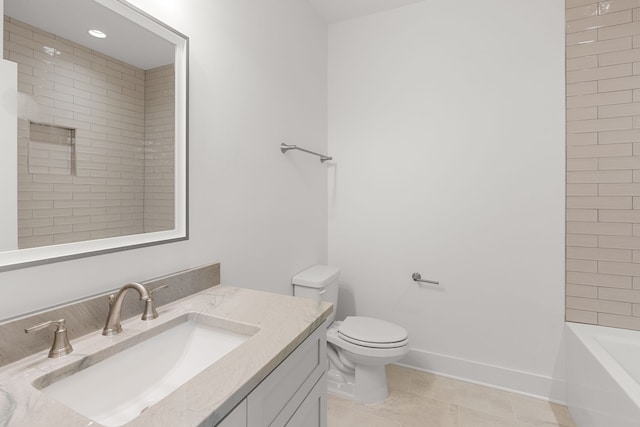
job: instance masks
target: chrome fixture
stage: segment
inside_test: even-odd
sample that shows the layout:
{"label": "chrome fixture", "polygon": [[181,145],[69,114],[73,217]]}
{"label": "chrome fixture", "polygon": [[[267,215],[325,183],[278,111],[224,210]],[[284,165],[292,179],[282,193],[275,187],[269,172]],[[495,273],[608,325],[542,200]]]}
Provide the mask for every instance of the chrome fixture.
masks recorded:
{"label": "chrome fixture", "polygon": [[414,280],[416,282],[428,283],[430,284],[439,285],[439,283],[438,281],[434,281],[422,279],[421,274],[416,272],[412,274],[412,280]]}
{"label": "chrome fixture", "polygon": [[321,164],[328,160],[332,160],[332,157],[331,157],[321,154],[302,148],[298,147],[295,145],[290,145],[283,143],[280,145],[281,153],[285,153],[290,150],[297,150],[314,155],[320,157]]}
{"label": "chrome fixture", "polygon": [[157,318],[158,315],[153,306],[153,302],[146,288],[138,282],[132,282],[126,284],[120,288],[116,294],[111,294],[109,297],[109,311],[106,324],[101,335],[110,336],[120,333],[122,331],[121,320],[121,310],[124,297],[128,290],[132,289],[138,292],[141,301],[145,301],[145,310],[142,316],[142,320],[147,320]]}
{"label": "chrome fixture", "polygon": [[48,355],[49,358],[58,358],[66,355],[72,352],[73,349],[69,341],[65,323],[65,319],[60,319],[55,321],[48,321],[29,328],[25,329],[25,333],[30,333],[44,329],[52,325],[56,325],[56,330],[54,334],[54,340]]}

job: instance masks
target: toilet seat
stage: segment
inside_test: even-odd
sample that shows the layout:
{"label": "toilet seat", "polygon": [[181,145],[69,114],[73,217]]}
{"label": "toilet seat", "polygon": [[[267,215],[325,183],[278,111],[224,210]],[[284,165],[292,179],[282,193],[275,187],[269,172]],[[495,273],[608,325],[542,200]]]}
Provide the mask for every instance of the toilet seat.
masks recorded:
{"label": "toilet seat", "polygon": [[338,331],[343,322],[336,321],[327,329],[327,342],[343,350],[358,356],[370,358],[374,359],[393,358],[404,356],[408,351],[408,338],[404,344],[397,344],[393,347],[376,347],[380,343],[364,343],[370,345],[361,345],[344,339]]}
{"label": "toilet seat", "polygon": [[373,348],[396,348],[408,345],[408,334],[405,329],[393,323],[378,319],[361,316],[349,316],[344,321],[339,324],[337,333],[340,338],[355,345]]}

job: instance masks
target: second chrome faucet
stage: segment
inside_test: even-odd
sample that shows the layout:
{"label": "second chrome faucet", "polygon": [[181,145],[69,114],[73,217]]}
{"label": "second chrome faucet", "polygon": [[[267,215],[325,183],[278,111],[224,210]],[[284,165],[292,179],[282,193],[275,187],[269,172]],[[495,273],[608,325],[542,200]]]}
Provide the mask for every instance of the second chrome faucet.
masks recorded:
{"label": "second chrome faucet", "polygon": [[142,316],[142,320],[150,320],[159,317],[152,298],[152,294],[156,291],[167,287],[167,285],[161,286],[149,292],[144,286],[136,282],[132,282],[126,284],[119,289],[117,293],[109,296],[109,311],[107,319],[102,335],[111,336],[122,332],[121,319],[121,310],[124,297],[128,290],[132,289],[138,292],[140,299],[145,302],[145,308]]}

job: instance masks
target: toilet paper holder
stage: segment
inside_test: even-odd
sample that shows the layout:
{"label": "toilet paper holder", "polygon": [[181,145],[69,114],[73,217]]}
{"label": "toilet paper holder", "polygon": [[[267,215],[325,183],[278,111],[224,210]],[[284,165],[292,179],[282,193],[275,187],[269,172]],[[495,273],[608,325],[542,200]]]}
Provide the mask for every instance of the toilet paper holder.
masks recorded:
{"label": "toilet paper holder", "polygon": [[441,284],[437,281],[434,281],[422,279],[421,274],[417,272],[416,272],[412,274],[412,281],[413,279],[416,283],[417,282],[427,283],[437,285]]}

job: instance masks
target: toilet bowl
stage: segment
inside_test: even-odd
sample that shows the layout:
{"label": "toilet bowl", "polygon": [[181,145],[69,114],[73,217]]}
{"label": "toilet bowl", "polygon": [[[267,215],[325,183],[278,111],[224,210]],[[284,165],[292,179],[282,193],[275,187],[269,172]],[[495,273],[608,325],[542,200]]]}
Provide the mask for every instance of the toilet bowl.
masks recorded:
{"label": "toilet bowl", "polygon": [[409,351],[407,330],[393,323],[378,319],[360,316],[350,316],[341,321],[334,321],[338,294],[339,268],[322,265],[316,265],[294,276],[292,280],[295,296],[331,302],[334,304],[334,311],[327,320],[327,350],[329,365],[327,385],[329,392],[366,403],[380,402],[387,398],[388,392],[385,365],[401,360]]}

